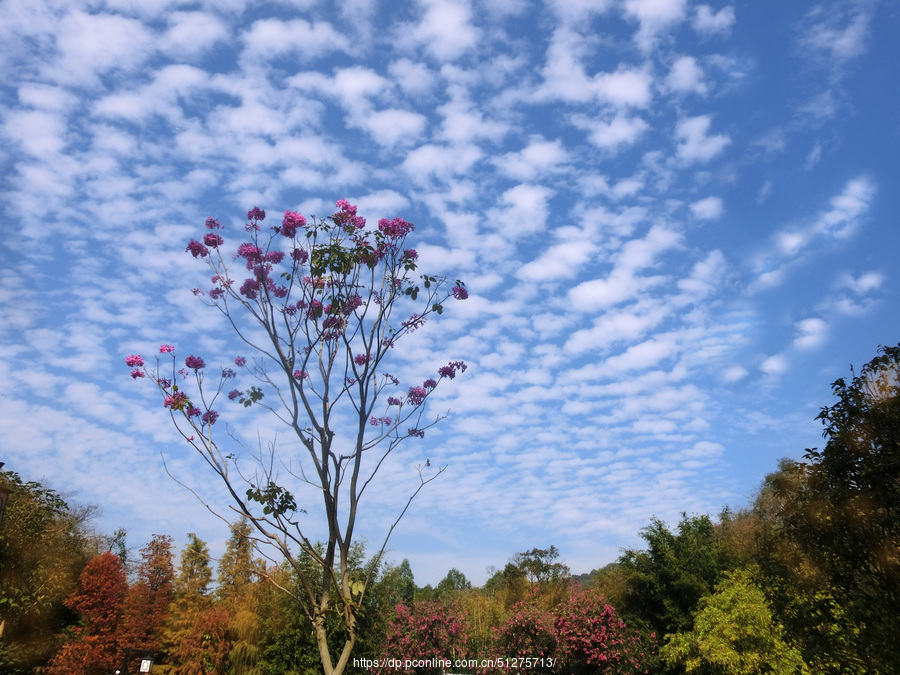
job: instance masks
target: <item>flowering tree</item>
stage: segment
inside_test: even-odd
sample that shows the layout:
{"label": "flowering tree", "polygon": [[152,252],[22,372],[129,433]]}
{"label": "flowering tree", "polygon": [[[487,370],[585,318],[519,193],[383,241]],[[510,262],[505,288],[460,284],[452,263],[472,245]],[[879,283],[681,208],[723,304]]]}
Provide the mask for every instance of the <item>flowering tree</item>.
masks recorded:
{"label": "flowering tree", "polygon": [[[254,358],[237,357],[233,363],[256,382],[244,390],[230,388],[236,370],[226,367],[212,384],[203,358],[190,354],[181,369],[171,345],[162,345],[154,367],[135,354],[126,359],[134,378],[149,377],[159,388],[176,427],[224,483],[237,511],[250,519],[260,537],[278,547],[301,579],[302,593],[296,594],[313,626],[325,675],[343,673],[357,638],[357,615],[370,578],[351,578],[350,554],[362,496],[391,452],[408,439],[419,438],[442,417],[424,418],[426,401],[444,379],[452,379],[467,366],[458,360],[439,368],[434,377],[387,396],[401,381],[386,370],[399,342],[441,311],[449,297],[464,301],[468,296],[464,283],[416,273],[418,254],[404,243],[415,227],[401,218],[381,219],[376,230],[367,229],[355,206],[340,199],[337,212],[327,218],[306,220],[302,215],[288,210],[279,225],[263,229],[265,212],[255,207],[247,213],[246,239],[232,255],[224,254],[223,226],[210,217],[202,241],[192,240],[185,249],[212,270],[212,289],[193,292],[225,315],[241,340],[256,354]],[[240,444],[234,434],[220,434],[218,400],[225,397],[246,406],[260,406],[271,412],[291,433],[301,454],[284,459],[272,443],[267,450],[247,451],[258,462],[253,474],[237,466],[237,456],[226,447]],[[322,500],[322,517],[328,531],[325,546],[319,550],[311,541],[294,493],[279,481],[281,473],[290,476],[296,485],[311,485]],[[337,610],[347,632],[342,646],[334,659],[327,646],[326,613]],[[444,469],[419,466],[419,482],[387,533],[381,549],[418,492]],[[312,578],[298,561],[298,549],[316,561],[316,578]]]}

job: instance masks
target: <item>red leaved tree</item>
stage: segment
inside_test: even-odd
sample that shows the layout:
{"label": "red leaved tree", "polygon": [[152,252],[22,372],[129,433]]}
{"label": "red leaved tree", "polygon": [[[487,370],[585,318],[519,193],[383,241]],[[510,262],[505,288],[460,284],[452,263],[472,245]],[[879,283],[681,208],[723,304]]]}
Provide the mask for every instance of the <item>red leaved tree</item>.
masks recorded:
{"label": "red leaved tree", "polygon": [[108,552],[94,558],[89,561],[80,575],[78,587],[66,600],[65,604],[79,616],[79,624],[71,628],[69,638],[48,665],[47,675],[106,675],[115,669],[118,655],[122,606],[127,587],[125,571],[121,560],[114,554]]}
{"label": "red leaved tree", "polygon": [[153,535],[152,540],[141,551],[141,561],[138,565],[136,581],[128,589],[123,606],[122,623],[120,634],[121,647],[159,652],[162,632],[174,593],[174,573],[172,543],[172,538],[167,535]]}

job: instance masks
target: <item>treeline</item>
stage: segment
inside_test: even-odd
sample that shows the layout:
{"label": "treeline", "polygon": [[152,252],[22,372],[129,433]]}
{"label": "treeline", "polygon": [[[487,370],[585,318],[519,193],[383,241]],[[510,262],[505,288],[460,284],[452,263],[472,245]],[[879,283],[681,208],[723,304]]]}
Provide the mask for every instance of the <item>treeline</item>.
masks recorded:
{"label": "treeline", "polygon": [[[355,549],[351,580],[373,579],[358,599],[361,609],[351,673],[398,673],[410,662],[412,672],[528,673],[709,673],[900,673],[900,429],[900,347],[885,349],[848,382],[834,382],[835,403],[821,410],[825,447],[807,451],[804,462],[784,460],[764,481],[752,504],[738,511],[726,509],[717,517],[686,515],[673,528],[654,518],[641,533],[645,547],[626,551],[615,563],[575,579],[553,546],[517,553],[479,589],[453,568],[436,587],[418,587],[408,561],[396,565],[369,559],[361,546]],[[223,557],[214,565],[206,544],[191,534],[176,566],[170,537],[156,535],[126,567],[123,537],[96,537],[87,532],[88,509],[72,509],[53,491],[5,472],[1,479],[14,491],[0,531],[0,673],[105,674],[122,667],[125,650],[150,650],[155,656],[154,673],[256,675],[322,672],[297,570],[257,559],[248,522],[235,523]],[[327,627],[336,647],[344,641],[345,624],[335,609]],[[299,563],[315,568],[309,557]]]}

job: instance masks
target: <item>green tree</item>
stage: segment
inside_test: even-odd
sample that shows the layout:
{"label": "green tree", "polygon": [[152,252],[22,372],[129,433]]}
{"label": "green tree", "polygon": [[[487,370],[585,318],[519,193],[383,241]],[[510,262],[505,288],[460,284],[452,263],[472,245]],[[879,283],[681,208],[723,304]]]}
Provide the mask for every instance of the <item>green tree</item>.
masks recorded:
{"label": "green tree", "polygon": [[726,571],[734,567],[734,558],[708,515],[692,517],[683,514],[676,533],[671,532],[662,521],[655,519],[641,532],[641,536],[647,543],[647,550],[627,550],[618,561],[627,582],[620,608],[624,615],[639,619],[648,628],[660,636],[690,630],[694,613],[701,598],[710,593]]}
{"label": "green tree", "polygon": [[12,674],[25,673],[47,664],[57,646],[54,636],[76,618],[63,602],[76,588],[79,577],[97,542],[91,540],[86,531],[86,523],[94,510],[90,508],[74,509],[55,491],[37,482],[26,482],[14,471],[0,471],[0,482],[10,493],[0,532],[0,672]]}
{"label": "green tree", "polygon": [[439,583],[436,589],[438,596],[442,598],[447,597],[454,597],[457,593],[472,588],[471,584],[462,572],[455,568],[451,568],[445,577]]}
{"label": "green tree", "polygon": [[415,579],[408,559],[404,559],[399,566],[389,565],[385,567],[380,583],[385,594],[395,604],[399,602],[408,605],[413,603],[416,591]]}
{"label": "green tree", "polygon": [[172,675],[204,675],[211,673],[221,672],[224,667],[230,645],[226,639],[228,616],[224,610],[213,607],[213,600],[209,592],[212,575],[208,545],[190,532],[187,544],[181,554],[178,574],[174,584],[174,598],[170,606],[167,620],[163,635],[163,640],[168,662],[173,665]]}
{"label": "green tree", "polygon": [[750,569],[741,569],[726,573],[724,580],[715,587],[714,593],[701,599],[691,630],[669,635],[659,654],[670,666],[682,666],[686,672],[701,675],[756,675],[760,673],[771,673],[775,675],[792,675],[810,672],[801,657],[800,651],[785,641],[782,628],[773,618],[764,594],[755,584]]}
{"label": "green tree", "polygon": [[[783,551],[806,562],[816,590],[817,612],[826,619],[818,623],[832,626],[848,640],[848,658],[858,663],[859,671],[890,672],[900,667],[900,643],[895,639],[900,630],[900,502],[900,346],[879,348],[880,354],[864,366],[849,384],[842,378],[832,384],[836,403],[823,408],[818,417],[823,423],[826,446],[806,451],[807,463],[786,463],[770,483],[778,509],[776,522]],[[818,654],[823,651],[811,633],[807,642]]]}
{"label": "green tree", "polygon": [[251,537],[254,530],[249,520],[244,518],[232,525],[224,554],[220,558],[218,570],[218,583],[216,593],[220,607],[226,610],[230,618],[228,634],[231,643],[228,658],[228,675],[256,675],[262,672],[259,666],[262,622],[259,615],[260,593],[260,581],[265,572],[265,565],[254,557],[254,546]]}
{"label": "green tree", "polygon": [[517,554],[513,557],[512,563],[521,570],[532,584],[544,584],[564,582],[568,581],[570,574],[569,568],[565,564],[558,562],[559,552],[555,546],[551,545],[548,549],[540,549],[536,548]]}

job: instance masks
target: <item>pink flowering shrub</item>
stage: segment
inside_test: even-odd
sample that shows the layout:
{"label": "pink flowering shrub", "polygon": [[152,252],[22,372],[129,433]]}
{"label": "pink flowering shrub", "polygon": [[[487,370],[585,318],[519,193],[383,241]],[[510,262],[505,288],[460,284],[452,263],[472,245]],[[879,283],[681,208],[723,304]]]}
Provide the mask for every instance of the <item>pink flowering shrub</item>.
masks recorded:
{"label": "pink flowering shrub", "polygon": [[[556,632],[554,615],[550,611],[540,608],[536,594],[528,599],[516,603],[512,609],[512,615],[507,618],[506,622],[493,630],[493,644],[490,648],[490,653],[482,656],[483,659],[490,660],[499,657],[514,659],[540,659],[539,663],[529,671],[536,673],[554,673],[557,661],[558,640]],[[495,667],[483,669],[487,673],[512,673],[520,671],[517,667],[502,664]]]}
{"label": "pink flowering shrub", "polygon": [[557,609],[555,627],[558,640],[558,655],[566,673],[611,673],[620,674],[649,672],[648,665],[656,647],[644,643],[639,633],[629,629],[617,615],[615,609],[605,602],[604,596],[596,591],[574,588],[566,602]]}
{"label": "pink flowering shrub", "polygon": [[552,609],[543,609],[540,598],[536,593],[515,605],[510,616],[500,626],[493,628],[493,642],[480,658],[486,661],[494,658],[494,663],[479,672],[489,675],[524,672],[523,667],[527,666],[528,672],[559,675],[648,673],[655,656],[655,645],[647,644],[638,633],[628,628],[599,592],[573,587],[567,598]]}
{"label": "pink flowering shrub", "polygon": [[[445,605],[441,602],[419,601],[412,608],[402,604],[396,606],[393,618],[389,621],[383,646],[382,664],[392,659],[402,662],[419,662],[418,666],[402,670],[420,675],[434,675],[448,669],[431,666],[441,661],[453,662],[466,657],[465,650],[467,635],[464,616],[458,605]],[[374,669],[374,672],[388,673],[401,671],[390,664],[386,668]]]}

